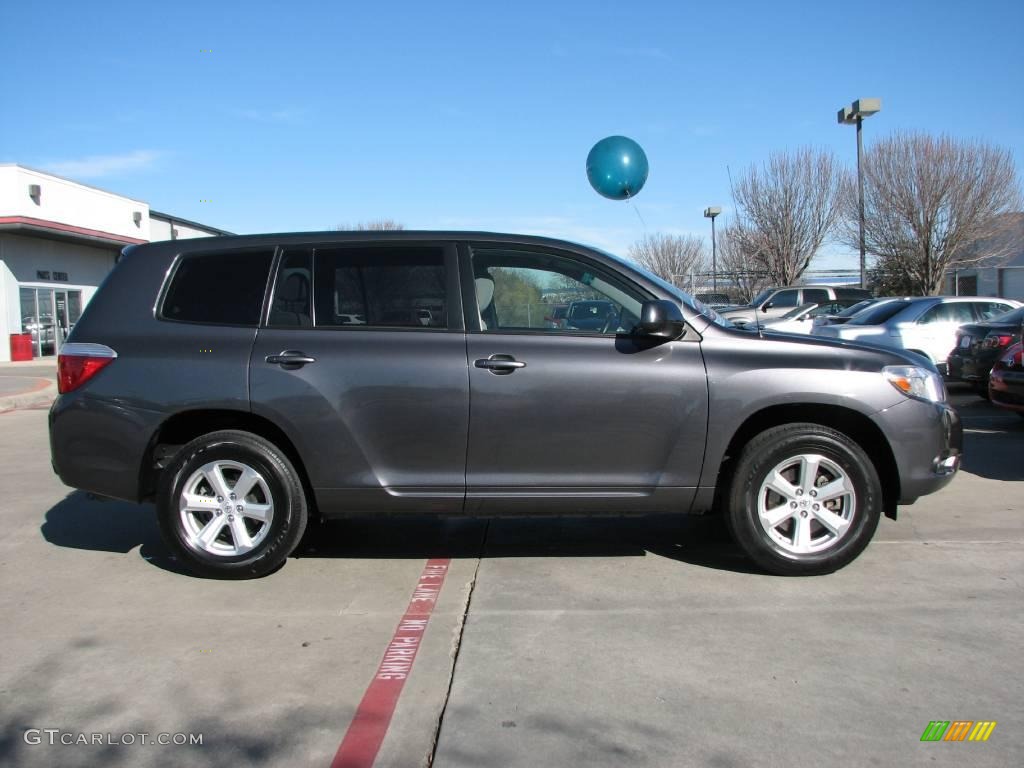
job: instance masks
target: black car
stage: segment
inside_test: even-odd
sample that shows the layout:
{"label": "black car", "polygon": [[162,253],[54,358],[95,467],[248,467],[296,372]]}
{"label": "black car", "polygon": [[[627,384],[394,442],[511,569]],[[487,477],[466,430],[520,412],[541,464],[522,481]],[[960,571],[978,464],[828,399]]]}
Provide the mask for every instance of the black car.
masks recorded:
{"label": "black car", "polygon": [[1024,419],[1024,344],[1018,342],[1009,347],[996,361],[991,370],[989,380],[989,396],[993,405],[1015,412]]}
{"label": "black car", "polygon": [[987,396],[989,373],[996,362],[1009,346],[1021,338],[1022,324],[1024,320],[1024,308],[1019,308],[987,321],[967,324],[962,326],[957,333],[956,348],[948,355],[949,379],[965,381],[973,384],[977,392],[983,396]]}

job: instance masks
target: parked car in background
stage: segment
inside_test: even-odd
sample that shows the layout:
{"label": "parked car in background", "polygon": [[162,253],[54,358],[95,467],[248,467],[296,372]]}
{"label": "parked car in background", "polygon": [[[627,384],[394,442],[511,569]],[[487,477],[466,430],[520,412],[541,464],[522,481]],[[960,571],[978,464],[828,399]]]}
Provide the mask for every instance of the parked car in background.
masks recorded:
{"label": "parked car in background", "polygon": [[[266,575],[282,564],[302,537],[308,518],[421,514],[460,516],[721,513],[741,549],[762,568],[776,574],[805,575],[836,571],[865,549],[884,515],[950,483],[960,464],[963,428],[935,369],[900,351],[783,334],[743,332],[658,277],[613,256],[565,241],[514,235],[396,231],[287,234],[171,240],[127,248],[86,308],[58,359],[58,396],[49,413],[52,467],[67,485],[103,496],[154,503],[162,536],[181,565],[206,576],[242,578]],[[521,283],[502,278],[517,269],[534,285],[559,285],[602,298],[574,303],[572,309],[604,323],[589,330],[544,328],[542,316],[523,312]],[[365,317],[366,324],[339,323],[339,309]],[[423,325],[416,308],[429,300],[431,325]],[[316,288],[296,292],[298,281]]]}
{"label": "parked car in background", "polygon": [[1017,342],[1004,350],[1003,354],[996,361],[991,370],[989,380],[989,398],[993,405],[1016,412],[1020,416],[1024,419],[1024,344]]}
{"label": "parked car in background", "polygon": [[55,350],[55,328],[53,317],[49,315],[41,315],[37,321],[33,316],[22,318],[22,333],[31,333],[33,347],[41,349],[43,355],[53,354]]}
{"label": "parked car in background", "polygon": [[547,327],[553,329],[563,328],[565,325],[565,320],[568,309],[568,304],[557,304],[552,306],[549,314],[545,316],[544,320]]}
{"label": "parked car in background", "polygon": [[989,373],[996,362],[1013,343],[1021,341],[1024,328],[1024,307],[995,317],[990,321],[965,324],[957,331],[955,346],[948,358],[948,375],[950,379],[971,383],[980,395],[987,398]]}
{"label": "parked car in background", "polygon": [[815,320],[820,317],[839,312],[846,306],[856,301],[852,299],[837,300],[824,304],[808,303],[794,309],[779,318],[764,320],[757,323],[748,323],[742,326],[745,330],[756,330],[759,324],[761,329],[787,333],[810,334]]}
{"label": "parked car in background", "polygon": [[825,314],[817,315],[813,321],[813,326],[830,325],[839,325],[844,324],[859,312],[880,301],[879,297],[857,301],[834,314]]}
{"label": "parked car in background", "polygon": [[727,293],[707,292],[697,293],[696,297],[699,301],[717,311],[727,308],[738,306],[737,304]]}
{"label": "parked car in background", "polygon": [[871,298],[871,292],[864,289],[839,286],[815,286],[792,286],[781,288],[770,288],[763,291],[748,305],[721,311],[721,315],[735,324],[739,325],[752,322],[756,319],[761,320],[779,318],[797,307],[809,303],[821,304],[837,300],[852,299],[856,301]]}
{"label": "parked car in background", "polygon": [[860,312],[844,324],[819,326],[811,331],[814,335],[830,338],[835,338],[912,351],[929,359],[941,372],[945,372],[948,355],[956,343],[957,330],[962,324],[987,320],[1021,306],[1020,302],[1009,299],[993,298],[940,296],[936,297],[909,297],[884,299]]}
{"label": "parked car in background", "polygon": [[602,331],[611,323],[616,321],[617,310],[612,302],[603,300],[572,301],[568,307],[563,327],[575,330],[591,330]]}

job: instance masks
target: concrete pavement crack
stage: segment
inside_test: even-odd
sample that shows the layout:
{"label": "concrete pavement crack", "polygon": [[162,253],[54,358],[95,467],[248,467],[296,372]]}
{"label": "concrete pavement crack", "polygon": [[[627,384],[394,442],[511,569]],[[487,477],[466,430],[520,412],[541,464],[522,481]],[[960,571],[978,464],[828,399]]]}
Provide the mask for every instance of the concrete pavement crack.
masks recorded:
{"label": "concrete pavement crack", "polygon": [[452,660],[447,688],[444,699],[434,730],[429,756],[425,764],[426,768],[432,768],[435,759],[440,735],[451,694],[462,644],[462,640],[481,564],[486,548],[487,537],[489,532],[490,520],[487,520],[481,538],[477,561],[465,600],[463,611],[456,630],[452,654]]}

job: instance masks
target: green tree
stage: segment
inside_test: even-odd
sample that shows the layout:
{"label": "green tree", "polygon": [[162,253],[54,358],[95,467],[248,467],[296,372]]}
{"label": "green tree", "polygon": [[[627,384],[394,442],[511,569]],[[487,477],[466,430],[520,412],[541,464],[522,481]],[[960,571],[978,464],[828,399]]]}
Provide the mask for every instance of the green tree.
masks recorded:
{"label": "green tree", "polygon": [[489,270],[495,284],[494,293],[494,307],[502,327],[542,327],[545,313],[541,303],[541,289],[528,270],[495,267]]}

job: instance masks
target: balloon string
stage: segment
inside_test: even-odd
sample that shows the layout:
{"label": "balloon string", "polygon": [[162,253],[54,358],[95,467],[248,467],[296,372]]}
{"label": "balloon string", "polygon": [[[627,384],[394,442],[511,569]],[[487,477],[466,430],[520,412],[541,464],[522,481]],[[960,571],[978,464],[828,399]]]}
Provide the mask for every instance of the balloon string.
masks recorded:
{"label": "balloon string", "polygon": [[633,199],[629,194],[629,190],[626,190],[626,197],[631,206],[636,213],[643,227],[645,232],[647,231],[647,226],[640,212]]}

